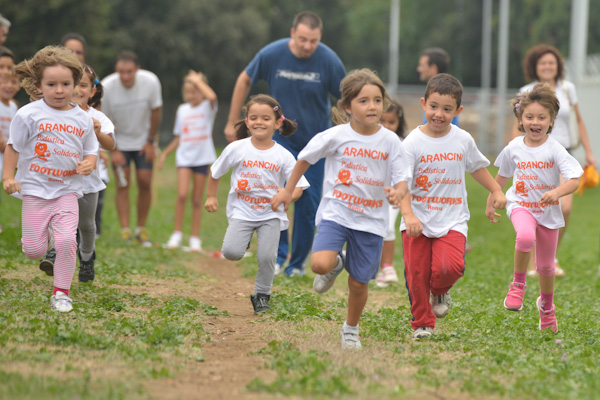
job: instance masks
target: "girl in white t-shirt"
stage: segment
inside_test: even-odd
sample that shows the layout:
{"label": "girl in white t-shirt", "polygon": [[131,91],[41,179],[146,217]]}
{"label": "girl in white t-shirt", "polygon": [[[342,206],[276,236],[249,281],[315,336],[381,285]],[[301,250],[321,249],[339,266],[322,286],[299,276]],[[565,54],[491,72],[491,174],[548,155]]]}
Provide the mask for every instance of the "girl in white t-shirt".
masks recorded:
{"label": "girl in white t-shirt", "polygon": [[[349,272],[348,314],[341,331],[341,344],[343,349],[357,349],[361,347],[358,330],[358,323],[368,297],[368,282],[375,278],[379,267],[383,241],[388,228],[389,204],[397,205],[407,192],[408,170],[400,139],[395,133],[379,125],[384,106],[389,100],[383,84],[374,72],[366,69],[350,72],[341,82],[341,98],[333,111],[334,121],[339,124],[314,136],[299,154],[297,163],[285,189],[274,198],[272,205],[277,208],[283,203],[287,210],[295,184],[309,166],[325,157],[325,168],[323,194],[316,216],[318,232],[314,239],[311,260],[311,269],[316,275],[313,285],[315,292],[323,293],[330,289],[344,268]],[[346,253],[341,251],[346,243]]]}
{"label": "girl in white t-shirt", "polygon": [[[396,230],[396,223],[397,219],[400,214],[400,209],[397,207],[389,206],[389,221],[388,230],[384,239],[379,273],[376,278],[376,285],[379,287],[387,287],[388,285],[398,283],[398,278],[397,273],[393,265],[395,249]],[[380,123],[382,126],[396,133],[402,141],[407,134],[407,128],[403,106],[396,101],[392,101],[389,107],[382,115]]]}
{"label": "girl in white t-shirt", "polygon": [[[289,222],[283,209],[272,208],[270,204],[275,194],[282,190],[295,165],[296,161],[291,153],[272,139],[276,129],[284,136],[289,136],[296,130],[296,123],[285,118],[280,105],[275,99],[267,95],[258,95],[251,98],[245,108],[247,117],[236,124],[237,141],[230,143],[211,167],[205,208],[209,212],[216,212],[218,208],[217,191],[220,178],[231,169],[230,189],[227,202],[227,217],[229,223],[222,246],[222,253],[225,258],[231,260],[238,260],[242,258],[250,243],[253,232],[257,232],[257,252],[258,270],[255,282],[255,290],[250,299],[256,314],[270,310],[269,303],[275,269],[278,245],[281,231],[287,229]],[[302,176],[293,187],[293,202],[301,196],[302,190],[309,187],[308,181]]]}
{"label": "girl in white t-shirt", "polygon": [[[512,311],[521,311],[526,290],[526,276],[532,248],[535,243],[535,258],[539,277],[540,295],[537,299],[536,304],[540,315],[539,330],[549,328],[557,333],[558,327],[553,300],[555,280],[555,258],[559,228],[565,225],[559,199],[575,191],[578,186],[578,179],[583,173],[581,166],[567,151],[563,146],[549,135],[554,125],[559,109],[559,102],[551,86],[545,83],[535,84],[531,91],[517,96],[512,102],[514,113],[518,121],[518,127],[525,135],[514,139],[502,150],[495,163],[499,170],[496,180],[503,188],[512,177],[513,183],[507,193],[507,212],[516,230],[516,240],[514,260],[514,280],[510,284],[508,293],[504,301],[505,308]],[[489,198],[485,213],[491,222],[497,223],[497,215]],[[561,174],[565,182],[561,184]]]}
{"label": "girl in white t-shirt", "polygon": [[72,299],[68,296],[76,262],[76,233],[78,222],[78,206],[77,199],[83,195],[83,175],[90,175],[96,165],[98,142],[94,134],[94,124],[89,115],[71,102],[74,87],[81,79],[83,70],[80,62],[71,51],[61,47],[49,46],[37,52],[32,59],[21,62],[15,69],[17,76],[22,80],[21,84],[34,101],[21,108],[14,117],[10,127],[10,136],[5,154],[3,177],[4,190],[8,193],[22,197],[22,250],[31,259],[40,259],[47,250],[50,224],[54,232],[54,242],[56,250],[56,262],[51,273],[54,277],[54,289],[50,301],[52,309],[62,312],[72,311]]}
{"label": "girl in white t-shirt", "polygon": [[[100,175],[100,166],[101,162],[99,154],[97,154],[96,166],[91,174],[84,178],[83,197],[78,199],[79,213],[78,231],[79,235],[78,257],[80,261],[80,268],[78,276],[80,282],[86,282],[93,281],[95,276],[95,270],[94,266],[96,257],[95,247],[96,231],[96,213],[99,195],[106,187]],[[80,81],[76,86],[72,100],[93,119],[95,135],[101,147],[109,151],[115,148],[114,131],[114,125],[102,112],[96,109],[100,107],[103,90],[102,86],[93,70],[89,65],[83,64],[84,73]],[[51,248],[39,265],[40,269],[47,273],[52,271],[56,257],[55,248]]]}
{"label": "girl in white t-shirt", "polygon": [[183,96],[186,103],[179,106],[177,111],[174,132],[174,138],[161,155],[158,162],[158,169],[162,168],[168,154],[176,149],[176,162],[178,177],[178,192],[175,213],[175,229],[167,244],[168,248],[173,249],[181,246],[182,236],[182,229],[190,180],[193,180],[192,199],[192,234],[189,241],[189,251],[200,252],[202,248],[199,236],[202,213],[202,199],[209,165],[217,158],[212,138],[212,131],[217,109],[217,95],[208,84],[204,75],[191,70],[185,78],[183,88]]}

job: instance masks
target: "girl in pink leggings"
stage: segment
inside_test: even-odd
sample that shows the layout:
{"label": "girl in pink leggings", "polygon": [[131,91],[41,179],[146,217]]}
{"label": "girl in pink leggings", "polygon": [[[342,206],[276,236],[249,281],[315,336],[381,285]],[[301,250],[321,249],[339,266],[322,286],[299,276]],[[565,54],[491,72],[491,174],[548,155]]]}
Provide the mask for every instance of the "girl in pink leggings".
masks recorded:
{"label": "girl in pink leggings", "polygon": [[[581,166],[550,134],[559,109],[559,103],[551,86],[545,83],[535,84],[531,91],[517,96],[512,102],[514,113],[518,121],[519,129],[525,135],[514,139],[502,150],[495,163],[499,169],[496,180],[503,188],[512,176],[513,184],[506,194],[507,200],[507,212],[516,231],[516,241],[514,259],[514,280],[510,284],[508,293],[504,301],[504,306],[507,310],[520,311],[523,307],[523,301],[526,290],[526,276],[532,248],[535,244],[535,259],[539,276],[540,294],[536,302],[540,315],[539,330],[548,328],[557,333],[558,327],[553,301],[555,274],[554,260],[556,253],[558,234],[558,229],[565,225],[560,206],[559,198],[574,192],[578,185],[578,179],[583,173]],[[485,215],[496,224],[498,215],[488,199]]]}
{"label": "girl in pink leggings", "polygon": [[5,152],[3,176],[3,185],[5,192],[23,198],[22,215],[22,237],[23,251],[29,258],[38,259],[45,254],[48,244],[48,226],[52,225],[56,250],[56,260],[52,274],[54,278],[54,290],[50,300],[51,308],[60,312],[69,312],[73,308],[69,292],[76,262],[76,231],[78,223],[78,198],[82,197],[83,175],[89,175],[95,166],[98,143],[94,133],[94,124],[91,117],[71,101],[74,86],[80,81],[83,73],[82,65],[73,53],[65,48],[49,46],[37,52],[32,59],[21,62],[15,69],[21,83],[33,101],[19,109],[11,123],[9,140]]}

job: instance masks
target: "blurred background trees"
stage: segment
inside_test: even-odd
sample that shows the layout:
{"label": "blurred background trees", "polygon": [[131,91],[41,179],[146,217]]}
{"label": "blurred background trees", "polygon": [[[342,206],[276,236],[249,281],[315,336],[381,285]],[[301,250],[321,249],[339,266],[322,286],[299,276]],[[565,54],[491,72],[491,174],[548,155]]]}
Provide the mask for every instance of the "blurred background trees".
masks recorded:
{"label": "blurred background trees", "polygon": [[[183,77],[189,68],[204,72],[218,95],[221,106],[220,117],[224,118],[233,86],[239,73],[262,46],[276,39],[288,36],[293,17],[297,12],[308,9],[318,12],[324,22],[323,42],[336,51],[348,69],[367,67],[378,71],[385,81],[388,75],[389,0],[297,0],[293,2],[268,0],[50,0],[43,2],[36,0],[0,0],[0,12],[13,22],[6,46],[14,51],[18,59],[28,58],[45,45],[58,43],[63,35],[69,32],[79,32],[88,40],[88,61],[102,77],[113,71],[114,58],[121,50],[130,49],[139,55],[142,67],[156,73],[162,82],[165,105],[165,115],[162,132],[171,131],[174,109],[182,102],[180,89]],[[401,0],[401,14],[399,84],[419,84],[415,68],[422,48],[437,46],[445,48],[452,57],[451,72],[467,86],[476,87],[480,85],[481,29],[482,2],[478,0]],[[543,42],[555,45],[568,57],[571,0],[520,0],[511,2],[509,86],[516,88],[525,83],[521,67],[522,58],[530,46]],[[600,27],[590,22],[588,53],[600,52]],[[590,0],[590,21],[600,20],[600,0]],[[494,47],[496,46],[498,1],[494,1]],[[215,131],[222,128],[218,122]],[[496,47],[491,53],[496,56]]]}

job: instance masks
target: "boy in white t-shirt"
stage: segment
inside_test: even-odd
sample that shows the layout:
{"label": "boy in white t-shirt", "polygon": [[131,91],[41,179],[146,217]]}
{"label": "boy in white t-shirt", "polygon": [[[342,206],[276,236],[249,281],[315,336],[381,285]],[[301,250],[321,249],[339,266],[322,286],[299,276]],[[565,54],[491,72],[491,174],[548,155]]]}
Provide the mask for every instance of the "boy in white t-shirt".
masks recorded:
{"label": "boy in white t-shirt", "polygon": [[401,226],[407,287],[411,304],[413,339],[419,339],[432,335],[436,319],[446,317],[451,306],[449,290],[464,273],[465,262],[464,258],[469,215],[465,182],[465,173],[470,173],[476,181],[490,191],[496,208],[504,208],[506,200],[501,188],[486,169],[489,162],[478,149],[470,134],[451,123],[452,119],[460,114],[463,108],[461,104],[462,86],[456,78],[447,74],[438,74],[429,81],[424,96],[421,100],[427,123],[414,129],[403,142],[413,179],[409,184],[410,193],[401,202],[402,221]]}

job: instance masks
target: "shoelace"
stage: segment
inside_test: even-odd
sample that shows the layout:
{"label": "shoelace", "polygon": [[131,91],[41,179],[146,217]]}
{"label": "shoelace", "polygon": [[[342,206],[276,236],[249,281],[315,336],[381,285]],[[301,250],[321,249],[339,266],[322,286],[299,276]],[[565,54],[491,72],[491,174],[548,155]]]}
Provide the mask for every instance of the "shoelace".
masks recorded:
{"label": "shoelace", "polygon": [[266,297],[264,297],[260,296],[262,297],[257,297],[258,308],[259,307],[264,308],[268,307],[268,302]]}

